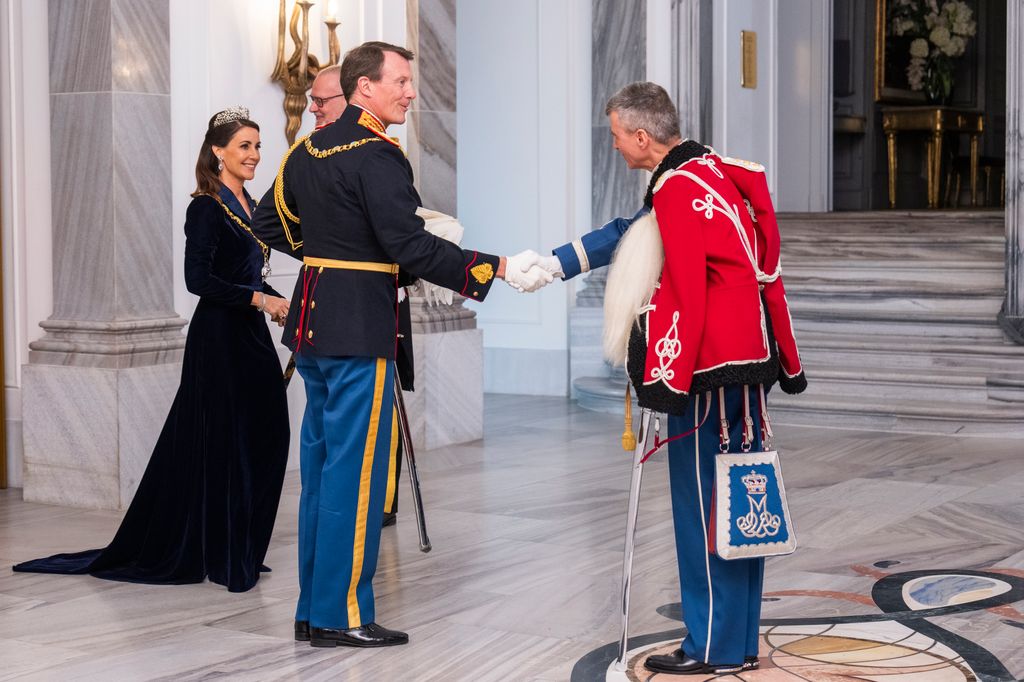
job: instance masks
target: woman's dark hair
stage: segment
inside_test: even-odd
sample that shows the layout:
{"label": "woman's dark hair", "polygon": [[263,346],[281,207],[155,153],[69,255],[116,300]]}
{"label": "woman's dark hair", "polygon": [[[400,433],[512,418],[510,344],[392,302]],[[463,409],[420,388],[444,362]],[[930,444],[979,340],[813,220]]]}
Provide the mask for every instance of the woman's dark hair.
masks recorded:
{"label": "woman's dark hair", "polygon": [[259,125],[248,119],[242,118],[234,120],[215,126],[214,122],[220,114],[216,114],[209,120],[208,129],[199,153],[195,170],[197,186],[191,196],[195,197],[205,194],[216,196],[219,192],[222,186],[219,176],[218,166],[219,162],[213,151],[214,146],[225,147],[239,130],[247,127],[259,131]]}

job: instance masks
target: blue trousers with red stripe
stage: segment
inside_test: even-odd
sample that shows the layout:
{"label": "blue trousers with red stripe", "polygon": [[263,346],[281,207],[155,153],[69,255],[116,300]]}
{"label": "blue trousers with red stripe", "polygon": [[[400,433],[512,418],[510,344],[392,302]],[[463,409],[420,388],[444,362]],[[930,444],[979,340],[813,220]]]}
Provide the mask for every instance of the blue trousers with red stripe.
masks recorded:
{"label": "blue trousers with red stripe", "polygon": [[[700,424],[710,397],[710,411],[707,419],[695,434],[669,443],[669,472],[683,615],[688,632],[682,643],[683,652],[695,660],[715,664],[741,664],[746,656],[757,656],[764,567],[764,559],[737,559],[726,561],[708,552],[708,538],[712,531],[709,525],[715,473],[715,457],[720,451],[719,395],[717,390],[695,396],[685,416],[669,416],[669,435],[683,433]],[[739,452],[742,439],[743,419],[743,388],[735,386],[725,388],[725,413],[730,426],[730,452]],[[750,392],[750,414],[754,423],[753,450],[760,450],[762,443],[758,393],[755,385]]]}
{"label": "blue trousers with red stripe", "polygon": [[389,469],[393,404],[393,362],[382,358],[350,357],[321,357],[301,353],[296,356],[296,368],[304,382],[307,401],[301,431],[301,492],[299,510],[299,572],[300,592],[295,619],[309,621],[310,626],[345,629],[375,621],[372,581],[376,568]]}

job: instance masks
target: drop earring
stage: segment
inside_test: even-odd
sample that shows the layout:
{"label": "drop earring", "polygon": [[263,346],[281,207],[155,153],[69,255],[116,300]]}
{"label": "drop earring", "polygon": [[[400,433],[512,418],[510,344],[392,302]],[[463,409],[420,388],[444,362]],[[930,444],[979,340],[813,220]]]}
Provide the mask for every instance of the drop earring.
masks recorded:
{"label": "drop earring", "polygon": [[220,173],[223,169],[223,159],[220,157],[218,157],[218,165],[217,169]]}

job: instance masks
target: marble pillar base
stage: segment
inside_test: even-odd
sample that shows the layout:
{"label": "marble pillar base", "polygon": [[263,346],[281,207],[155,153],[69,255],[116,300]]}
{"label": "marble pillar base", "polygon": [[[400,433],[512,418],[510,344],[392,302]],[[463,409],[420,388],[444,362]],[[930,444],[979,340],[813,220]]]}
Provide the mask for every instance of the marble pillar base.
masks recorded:
{"label": "marble pillar base", "polygon": [[115,320],[61,320],[52,318],[39,323],[46,331],[44,337],[30,344],[29,360],[32,364],[69,365],[84,367],[125,368],[181,361],[186,338],[181,332],[187,321],[175,314],[162,317]]}
{"label": "marble pillar base", "polygon": [[129,504],[146,466],[180,381],[181,363],[175,362],[144,367],[120,369],[29,364],[23,367],[24,445],[24,499],[28,501],[95,509],[123,509]]}
{"label": "marble pillar base", "polygon": [[1024,345],[1024,317],[1019,317],[1007,315],[1004,308],[997,316],[997,320],[1001,329],[1009,340],[1019,345]]}
{"label": "marble pillar base", "polygon": [[417,452],[477,440],[483,437],[483,332],[479,329],[429,333],[413,332],[416,375],[414,392],[404,394],[414,447]]}
{"label": "marble pillar base", "polygon": [[570,309],[569,316],[570,378],[570,384],[573,385],[572,397],[577,398],[575,383],[579,379],[585,377],[608,377],[609,367],[603,358],[602,347],[603,319],[603,309],[599,307],[586,307],[578,305]]}

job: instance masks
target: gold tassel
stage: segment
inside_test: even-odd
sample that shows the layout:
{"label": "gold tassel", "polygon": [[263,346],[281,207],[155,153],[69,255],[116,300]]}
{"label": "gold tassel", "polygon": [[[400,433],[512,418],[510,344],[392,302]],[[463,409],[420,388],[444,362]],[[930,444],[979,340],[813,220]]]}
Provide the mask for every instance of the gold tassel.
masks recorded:
{"label": "gold tassel", "polygon": [[636,437],[633,431],[632,418],[632,410],[631,399],[630,384],[627,380],[625,392],[625,407],[624,430],[621,437],[621,441],[623,449],[628,452],[634,451],[637,445]]}

